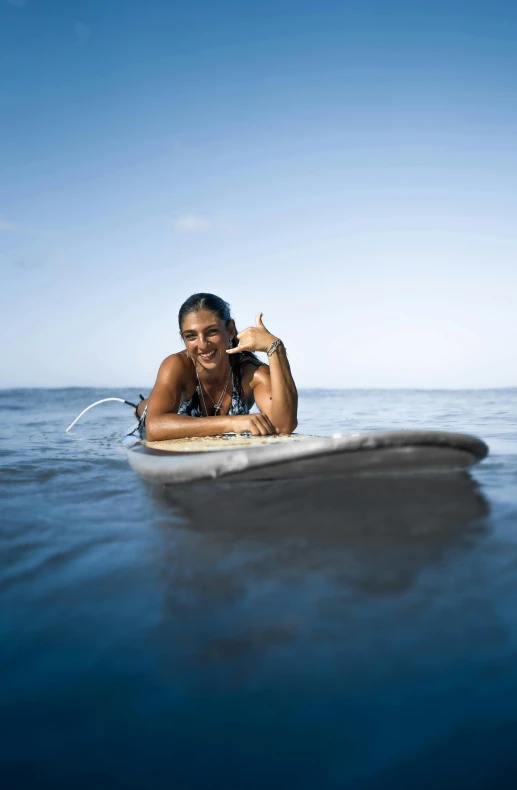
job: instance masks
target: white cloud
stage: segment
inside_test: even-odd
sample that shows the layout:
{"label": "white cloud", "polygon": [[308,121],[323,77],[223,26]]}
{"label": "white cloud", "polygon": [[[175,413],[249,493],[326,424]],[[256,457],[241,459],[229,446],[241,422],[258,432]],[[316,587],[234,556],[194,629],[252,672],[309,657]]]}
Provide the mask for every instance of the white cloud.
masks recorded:
{"label": "white cloud", "polygon": [[176,217],[172,223],[175,230],[181,233],[202,233],[208,231],[225,234],[230,234],[234,232],[235,226],[231,216],[223,212],[219,212],[209,217],[192,214],[187,214]]}
{"label": "white cloud", "polygon": [[176,231],[184,233],[196,233],[208,231],[213,228],[213,223],[208,219],[199,215],[187,214],[176,218],[173,222],[173,226]]}

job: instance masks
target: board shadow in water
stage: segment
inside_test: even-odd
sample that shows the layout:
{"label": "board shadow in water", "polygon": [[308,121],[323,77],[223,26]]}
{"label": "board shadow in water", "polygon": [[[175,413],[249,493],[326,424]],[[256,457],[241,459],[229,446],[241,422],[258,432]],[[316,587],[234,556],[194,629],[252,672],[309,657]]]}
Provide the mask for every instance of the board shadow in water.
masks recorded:
{"label": "board shadow in water", "polygon": [[[409,594],[420,574],[427,569],[437,569],[450,551],[466,552],[487,533],[488,503],[467,473],[453,475],[276,481],[236,484],[218,482],[169,487],[149,487],[165,516],[163,554],[161,566],[169,617],[193,617],[211,611],[213,619],[206,635],[189,627],[189,636],[198,641],[199,655],[225,660],[241,652],[260,652],[270,644],[296,640],[317,616],[319,631],[325,623],[339,641],[344,609],[356,613],[375,598]],[[237,612],[244,600],[248,609],[247,626]],[[269,610],[264,617],[262,590],[267,588]],[[167,512],[173,512],[170,542],[167,538]],[[183,522],[182,540],[177,537],[178,514]],[[271,589],[276,588],[279,605],[276,610]],[[292,605],[288,613],[284,601],[290,594]],[[308,613],[307,596],[316,604]],[[222,634],[216,633],[219,617]]]}
{"label": "board shadow in water", "polygon": [[[468,680],[454,669],[479,649],[497,651],[506,637],[489,605],[477,597],[473,557],[489,533],[489,505],[468,474],[276,481],[235,484],[221,482],[149,489],[161,512],[160,585],[162,593],[161,632],[163,654],[176,658],[170,677],[185,677],[199,698],[218,701],[227,722],[233,716],[239,722],[230,739],[237,752],[272,741],[290,744],[285,732],[304,747],[293,754],[277,750],[274,765],[302,780],[307,771],[313,786],[373,788],[385,770],[396,787],[398,771],[415,781],[412,760],[437,781],[430,757],[435,742],[448,738],[465,713],[455,701]],[[227,723],[220,730],[229,739]]]}
{"label": "board shadow in water", "polygon": [[[268,554],[267,572],[269,576],[277,571],[304,574],[316,568],[347,584],[354,584],[372,594],[405,589],[421,569],[439,561],[445,552],[455,547],[466,547],[486,532],[489,504],[469,474],[458,474],[406,477],[360,477],[344,479],[293,480],[232,484],[220,482],[202,483],[181,487],[169,486],[151,487],[153,498],[166,510],[171,507],[182,516],[185,527],[202,538],[233,549],[240,547],[247,553]],[[355,566],[353,573],[348,567],[353,556]]]}

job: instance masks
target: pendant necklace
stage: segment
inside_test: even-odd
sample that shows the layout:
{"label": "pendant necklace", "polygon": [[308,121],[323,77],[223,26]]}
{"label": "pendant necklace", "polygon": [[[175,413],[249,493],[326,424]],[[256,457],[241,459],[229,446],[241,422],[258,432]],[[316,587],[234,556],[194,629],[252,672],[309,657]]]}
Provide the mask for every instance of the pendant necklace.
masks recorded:
{"label": "pendant necklace", "polygon": [[208,416],[208,412],[206,406],[203,394],[203,388],[205,391],[213,405],[214,409],[214,416],[218,416],[218,414],[222,406],[222,403],[227,390],[229,380],[232,373],[231,367],[224,387],[219,398],[216,404],[206,389],[203,385],[199,377],[196,365],[195,370],[200,392],[206,416]]}

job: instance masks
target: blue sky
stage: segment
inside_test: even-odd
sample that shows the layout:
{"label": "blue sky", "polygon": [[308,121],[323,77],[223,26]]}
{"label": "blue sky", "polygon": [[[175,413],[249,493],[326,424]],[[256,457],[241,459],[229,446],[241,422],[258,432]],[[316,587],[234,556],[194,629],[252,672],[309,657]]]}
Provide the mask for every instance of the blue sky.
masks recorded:
{"label": "blue sky", "polygon": [[4,331],[1,386],[151,385],[162,357],[180,348],[175,320],[180,303],[194,291],[213,291],[230,301],[239,327],[245,328],[262,309],[265,324],[285,342],[300,387],[483,387],[516,385],[517,310],[517,12],[513,3],[489,2],[210,2],[180,3],[173,0],[0,0],[0,260],[2,272],[0,299]]}

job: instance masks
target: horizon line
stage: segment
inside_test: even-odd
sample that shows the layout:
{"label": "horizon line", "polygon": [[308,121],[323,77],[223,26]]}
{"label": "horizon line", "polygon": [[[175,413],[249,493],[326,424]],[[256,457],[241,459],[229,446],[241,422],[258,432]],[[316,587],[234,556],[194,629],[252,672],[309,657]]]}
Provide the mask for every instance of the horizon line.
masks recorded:
{"label": "horizon line", "polygon": [[[379,386],[331,387],[311,386],[297,387],[298,392],[317,391],[340,391],[344,392],[359,391],[415,391],[438,392],[448,391],[452,392],[473,391],[483,392],[484,391],[498,391],[517,390],[517,384],[512,385],[492,386],[476,387],[478,386],[452,387],[392,386]],[[64,390],[105,389],[112,390],[116,389],[123,390],[128,389],[132,390],[139,389],[145,389],[151,391],[152,387],[143,387],[139,385],[79,385],[45,386],[32,385],[28,386],[0,386],[0,392],[5,392],[19,390],[42,390],[55,391]]]}

